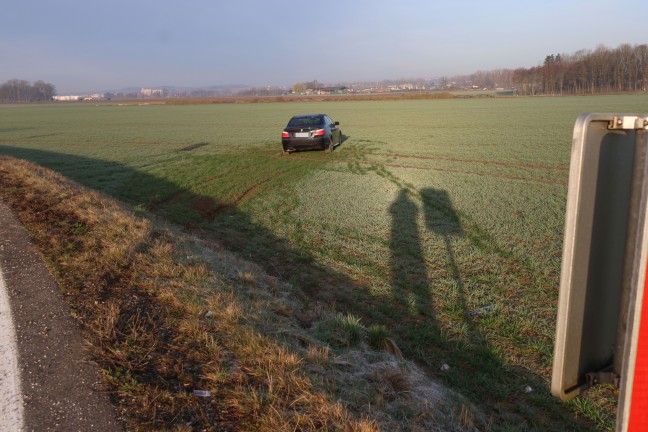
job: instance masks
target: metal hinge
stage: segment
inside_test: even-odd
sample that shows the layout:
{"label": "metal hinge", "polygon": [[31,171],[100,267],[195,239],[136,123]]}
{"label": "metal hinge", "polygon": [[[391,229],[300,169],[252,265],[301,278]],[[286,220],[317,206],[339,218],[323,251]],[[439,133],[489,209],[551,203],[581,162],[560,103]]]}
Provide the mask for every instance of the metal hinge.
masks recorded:
{"label": "metal hinge", "polygon": [[608,123],[608,129],[613,130],[648,130],[648,117],[632,116],[614,116],[612,120]]}

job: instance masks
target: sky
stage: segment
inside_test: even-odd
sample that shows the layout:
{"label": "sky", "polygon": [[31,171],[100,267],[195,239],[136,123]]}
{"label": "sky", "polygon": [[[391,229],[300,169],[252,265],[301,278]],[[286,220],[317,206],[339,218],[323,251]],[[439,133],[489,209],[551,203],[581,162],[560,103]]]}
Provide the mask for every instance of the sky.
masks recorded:
{"label": "sky", "polygon": [[238,84],[253,86],[290,86],[297,82],[317,80],[326,83],[424,78],[430,79],[502,68],[531,67],[542,63],[546,55],[596,49],[601,44],[612,49],[625,42],[632,45],[648,43],[647,16],[636,3],[613,0],[457,0],[440,2],[435,0],[346,0],[342,1],[234,0],[110,0],[2,0],[0,32],[0,84],[12,79],[39,80],[54,84],[59,94],[100,92],[125,88],[170,86],[197,87]]}

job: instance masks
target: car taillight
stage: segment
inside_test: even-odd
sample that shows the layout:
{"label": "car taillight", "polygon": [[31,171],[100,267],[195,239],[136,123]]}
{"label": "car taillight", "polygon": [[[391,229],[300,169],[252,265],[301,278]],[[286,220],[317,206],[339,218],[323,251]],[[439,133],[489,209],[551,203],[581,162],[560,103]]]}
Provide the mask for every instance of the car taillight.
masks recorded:
{"label": "car taillight", "polygon": [[325,130],[324,129],[321,129],[317,130],[313,132],[313,136],[323,136],[325,134]]}
{"label": "car taillight", "polygon": [[283,131],[282,134],[282,138],[290,138],[290,133],[285,131]]}

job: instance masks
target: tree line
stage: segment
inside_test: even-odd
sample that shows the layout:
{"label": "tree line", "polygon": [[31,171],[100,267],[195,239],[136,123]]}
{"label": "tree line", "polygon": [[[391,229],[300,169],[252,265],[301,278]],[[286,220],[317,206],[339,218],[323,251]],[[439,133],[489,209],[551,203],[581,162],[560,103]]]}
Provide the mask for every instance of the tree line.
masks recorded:
{"label": "tree line", "polygon": [[15,79],[8,81],[0,86],[0,101],[7,102],[24,102],[47,101],[51,100],[54,95],[56,95],[56,89],[54,85],[39,80],[31,84],[27,81]]}
{"label": "tree line", "polygon": [[512,77],[513,84],[521,95],[532,95],[543,94],[547,95],[566,94],[571,95],[594,94],[633,91],[646,91],[648,86],[648,45],[644,44],[632,46],[628,44],[623,44],[613,50],[600,45],[594,51],[582,50],[570,55],[564,54],[552,54],[547,56],[542,65],[530,68],[519,68],[514,70]]}
{"label": "tree line", "polygon": [[[637,45],[623,44],[613,49],[601,45],[594,50],[580,50],[572,54],[551,54],[546,56],[542,65],[529,68],[503,69],[476,72],[470,75],[441,78],[435,87],[443,88],[458,87],[515,89],[519,95],[569,95],[596,94],[631,91],[648,91],[648,44]],[[38,80],[32,84],[26,81],[15,79],[0,85],[0,102],[26,102],[51,100],[56,93],[55,85]],[[244,90],[237,95],[242,96],[268,96],[281,94],[285,91],[277,86]],[[291,90],[296,93],[304,92],[308,88],[315,89],[323,86],[318,80],[296,83]],[[191,97],[202,97],[206,96],[196,94]],[[427,86],[435,86],[420,80]]]}

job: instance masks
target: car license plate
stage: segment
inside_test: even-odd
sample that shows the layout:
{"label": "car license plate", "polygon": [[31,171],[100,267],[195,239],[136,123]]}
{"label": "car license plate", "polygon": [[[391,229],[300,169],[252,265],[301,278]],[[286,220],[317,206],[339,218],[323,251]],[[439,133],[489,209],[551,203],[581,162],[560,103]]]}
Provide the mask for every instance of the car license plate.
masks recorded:
{"label": "car license plate", "polygon": [[310,135],[310,133],[308,132],[296,132],[295,135],[296,138],[308,138]]}

